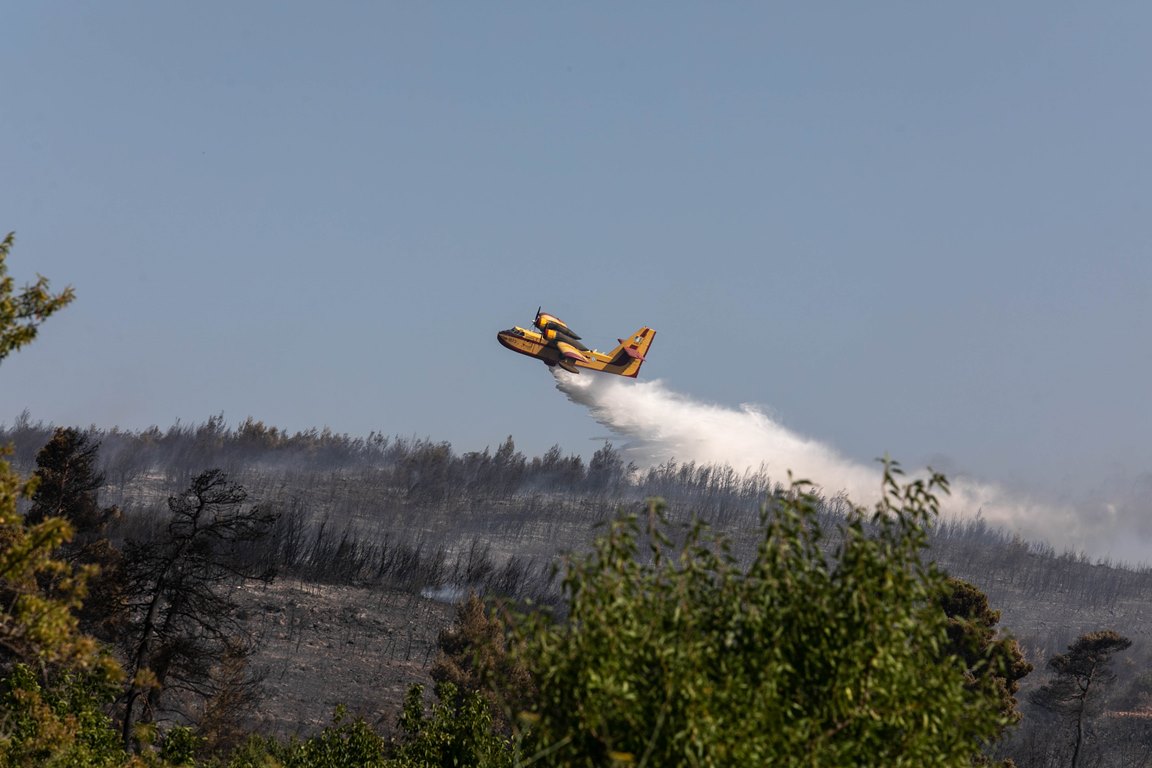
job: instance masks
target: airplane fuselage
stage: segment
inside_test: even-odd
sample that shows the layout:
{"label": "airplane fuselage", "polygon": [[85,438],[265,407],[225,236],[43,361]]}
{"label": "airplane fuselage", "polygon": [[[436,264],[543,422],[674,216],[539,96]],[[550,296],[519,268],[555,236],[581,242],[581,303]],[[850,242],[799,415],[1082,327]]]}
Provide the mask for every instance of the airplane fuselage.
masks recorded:
{"label": "airplane fuselage", "polygon": [[540,333],[517,326],[511,329],[498,332],[498,341],[505,347],[515,352],[541,360],[550,367],[559,364],[566,369],[574,372],[570,362],[562,356],[557,348],[548,344]]}

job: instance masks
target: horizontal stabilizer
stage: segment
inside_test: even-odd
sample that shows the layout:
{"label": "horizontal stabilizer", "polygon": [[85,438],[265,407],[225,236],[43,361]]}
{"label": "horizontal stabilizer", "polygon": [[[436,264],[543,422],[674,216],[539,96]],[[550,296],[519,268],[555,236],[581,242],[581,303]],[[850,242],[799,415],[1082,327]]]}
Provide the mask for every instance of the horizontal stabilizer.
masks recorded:
{"label": "horizontal stabilizer", "polygon": [[641,362],[645,361],[646,358],[640,353],[636,347],[627,342],[623,339],[618,339],[619,344],[623,345],[623,351],[630,357]]}

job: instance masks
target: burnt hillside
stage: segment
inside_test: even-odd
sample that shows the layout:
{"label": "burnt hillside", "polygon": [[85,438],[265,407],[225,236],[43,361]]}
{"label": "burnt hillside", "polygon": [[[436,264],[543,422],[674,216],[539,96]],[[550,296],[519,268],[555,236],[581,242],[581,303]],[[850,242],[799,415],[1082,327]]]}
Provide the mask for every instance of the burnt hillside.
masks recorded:
{"label": "burnt hillside", "polygon": [[[458,453],[446,442],[372,434],[358,438],[322,430],[289,433],[249,419],[233,430],[218,416],[199,424],[141,431],[91,430],[105,478],[101,500],[119,505],[123,513],[112,534],[120,539],[145,539],[165,524],[166,499],[204,469],[219,467],[244,486],[253,502],[280,513],[274,529],[245,554],[256,564],[277,569],[279,584],[254,590],[247,598],[249,618],[265,642],[262,659],[271,696],[260,717],[279,730],[291,731],[322,722],[337,700],[380,714],[397,705],[406,680],[420,679],[433,651],[436,634],[451,618],[450,602],[469,590],[548,602],[555,596],[552,572],[559,553],[587,546],[597,526],[622,509],[640,510],[650,496],[665,498],[674,520],[698,515],[730,536],[737,550],[749,545],[764,500],[781,489],[776,479],[760,473],[674,462],[642,469],[630,465],[607,443],[588,461],[555,448],[538,457],[523,456],[510,436],[493,450]],[[1136,678],[1151,651],[1145,640],[1152,625],[1152,570],[1096,561],[1074,552],[1057,552],[1045,543],[1019,540],[978,520],[937,522],[929,555],[947,571],[980,586],[1037,669],[1026,682],[1026,690],[1044,681],[1043,663],[1081,634],[1105,627],[1136,640],[1122,661]],[[0,431],[0,442],[14,445],[13,461],[24,474],[33,471],[37,452],[52,436],[52,426],[24,419]],[[349,667],[336,684],[321,658]],[[846,501],[828,498],[822,514],[839,516]]]}

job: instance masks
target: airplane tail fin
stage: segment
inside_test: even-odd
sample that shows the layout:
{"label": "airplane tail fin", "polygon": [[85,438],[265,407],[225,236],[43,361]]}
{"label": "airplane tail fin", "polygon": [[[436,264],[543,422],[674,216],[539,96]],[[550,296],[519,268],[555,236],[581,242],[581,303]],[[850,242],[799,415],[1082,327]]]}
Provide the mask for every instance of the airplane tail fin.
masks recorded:
{"label": "airplane tail fin", "polygon": [[656,332],[652,329],[647,327],[642,327],[629,338],[618,339],[619,345],[606,355],[608,362],[604,363],[601,370],[632,378],[636,377],[651,345]]}

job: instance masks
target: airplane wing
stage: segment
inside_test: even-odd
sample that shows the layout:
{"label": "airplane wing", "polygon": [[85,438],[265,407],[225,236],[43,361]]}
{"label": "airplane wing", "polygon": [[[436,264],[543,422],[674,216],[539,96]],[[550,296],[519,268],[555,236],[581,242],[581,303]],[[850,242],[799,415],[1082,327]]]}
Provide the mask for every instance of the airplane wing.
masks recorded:
{"label": "airplane wing", "polygon": [[584,362],[589,362],[589,358],[584,355],[573,345],[563,341],[558,341],[557,348],[563,357]]}

